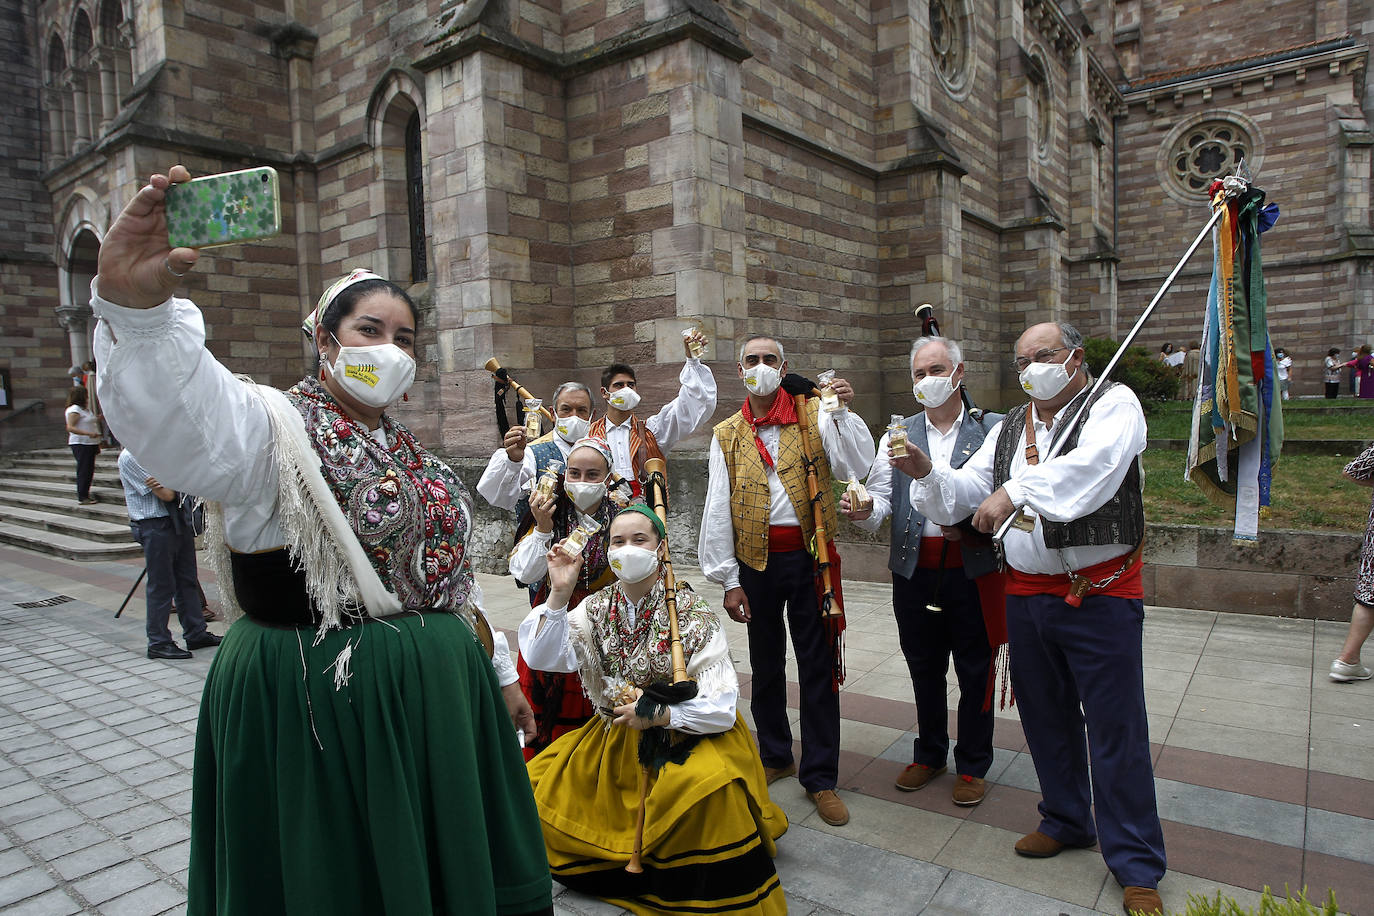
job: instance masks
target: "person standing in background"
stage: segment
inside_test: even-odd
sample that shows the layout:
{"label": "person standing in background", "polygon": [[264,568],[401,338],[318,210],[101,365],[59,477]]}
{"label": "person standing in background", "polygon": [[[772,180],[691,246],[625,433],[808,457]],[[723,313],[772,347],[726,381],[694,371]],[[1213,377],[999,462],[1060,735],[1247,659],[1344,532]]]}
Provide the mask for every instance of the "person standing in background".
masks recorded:
{"label": "person standing in background", "polygon": [[[1334,682],[1346,682],[1371,679],[1370,667],[1362,665],[1360,655],[1362,646],[1374,629],[1374,503],[1371,509],[1361,553],[1350,625],[1342,650],[1330,666],[1329,677]],[[1370,446],[1343,469],[1343,477],[1364,486],[1374,486],[1374,446]]]}
{"label": "person standing in background", "polygon": [[[146,603],[147,657],[154,659],[190,659],[194,649],[218,646],[222,639],[206,629],[200,596],[191,511],[180,494],[163,486],[142,467],[128,449],[121,451],[118,464],[133,536],[143,549],[147,574]],[[174,600],[187,648],[183,649],[175,643],[167,626]]]}
{"label": "person standing in background", "polygon": [[78,385],[69,390],[64,413],[69,445],[76,461],[76,493],[78,502],[84,506],[98,502],[90,493],[96,457],[100,450],[101,437],[100,418],[88,408],[89,399],[88,388]]}
{"label": "person standing in background", "polygon": [[1292,375],[1292,359],[1283,348],[1276,348],[1274,352],[1277,377],[1283,400],[1289,400]]}
{"label": "person standing in background", "polygon": [[1326,399],[1336,399],[1339,395],[1341,363],[1338,358],[1340,349],[1332,346],[1328,351],[1323,363],[1324,392]]}

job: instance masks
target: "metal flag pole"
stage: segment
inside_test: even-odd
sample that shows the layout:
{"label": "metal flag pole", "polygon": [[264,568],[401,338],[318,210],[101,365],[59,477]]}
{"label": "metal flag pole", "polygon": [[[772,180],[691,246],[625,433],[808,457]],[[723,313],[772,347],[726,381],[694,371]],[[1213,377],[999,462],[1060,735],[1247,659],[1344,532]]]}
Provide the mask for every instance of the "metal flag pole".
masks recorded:
{"label": "metal flag pole", "polygon": [[[1091,390],[1064,429],[1073,429],[1084,415],[1096,394],[1108,380],[1111,373],[1186,264],[1222,216],[1225,208],[1225,203],[1215,207],[1211,216],[1170,273],[1158,291],[1139,317],[1093,385]],[[1033,519],[1024,514],[1024,506],[1017,506],[993,535],[993,540],[1000,545],[1012,527],[1017,526],[1029,531],[1033,526]],[[1228,199],[1236,196],[1250,186],[1243,177],[1233,176],[1225,179],[1225,192]],[[1045,463],[1055,457],[1069,437],[1061,433],[1053,440],[1047,452],[1040,460]]]}

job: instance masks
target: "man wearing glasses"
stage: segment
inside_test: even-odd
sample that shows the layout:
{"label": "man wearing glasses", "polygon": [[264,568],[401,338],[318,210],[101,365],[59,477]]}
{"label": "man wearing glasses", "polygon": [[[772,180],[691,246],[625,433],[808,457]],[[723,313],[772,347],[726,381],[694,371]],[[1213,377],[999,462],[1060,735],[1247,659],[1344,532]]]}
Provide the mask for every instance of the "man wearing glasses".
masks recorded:
{"label": "man wearing glasses", "polygon": [[[911,502],[922,514],[940,524],[953,525],[973,512],[974,527],[992,533],[1020,506],[1026,507],[1004,541],[1007,570],[1007,619],[1013,688],[1042,791],[1040,827],[1014,844],[1018,855],[1048,859],[1068,847],[1088,847],[1099,841],[1106,864],[1122,887],[1125,912],[1162,912],[1157,886],[1167,864],[1156,804],[1143,687],[1142,654],[1143,595],[1140,555],[1144,526],[1139,457],[1146,445],[1146,423],[1137,397],[1124,385],[1108,384],[1094,397],[1079,424],[1069,425],[1091,389],[1080,333],[1063,322],[1033,325],[1016,342],[1014,368],[1031,401],[1010,411],[1001,426],[959,470],[934,465],[918,448],[891,464],[912,478]],[[1049,462],[1041,459],[1060,436],[1067,437],[1059,454]]]}

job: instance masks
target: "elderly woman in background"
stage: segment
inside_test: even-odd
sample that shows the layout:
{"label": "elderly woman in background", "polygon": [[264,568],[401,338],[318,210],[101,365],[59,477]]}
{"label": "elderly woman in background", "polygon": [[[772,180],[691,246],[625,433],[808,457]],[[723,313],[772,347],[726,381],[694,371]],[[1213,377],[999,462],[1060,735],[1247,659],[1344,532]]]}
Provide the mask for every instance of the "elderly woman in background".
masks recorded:
{"label": "elderly woman in background", "polygon": [[[413,382],[417,310],[402,289],[367,271],[351,272],[320,297],[313,341],[322,357],[320,373],[283,392],[238,380],[204,348],[205,322],[193,302],[170,295],[199,258],[196,250],[168,247],[164,204],[166,188],[191,176],[180,165],[141,188],[103,239],[92,295],[103,400],[109,425],[162,483],[218,502],[210,536],[221,543],[226,606],[245,615],[230,626],[206,679],[197,734],[193,782],[189,914],[351,912],[523,914],[551,912],[551,887],[535,808],[511,721],[527,714],[502,640],[492,640],[476,607],[480,596],[465,552],[472,519],[470,498],[455,474],[385,412]],[[478,639],[485,631],[496,658],[489,659]]]}

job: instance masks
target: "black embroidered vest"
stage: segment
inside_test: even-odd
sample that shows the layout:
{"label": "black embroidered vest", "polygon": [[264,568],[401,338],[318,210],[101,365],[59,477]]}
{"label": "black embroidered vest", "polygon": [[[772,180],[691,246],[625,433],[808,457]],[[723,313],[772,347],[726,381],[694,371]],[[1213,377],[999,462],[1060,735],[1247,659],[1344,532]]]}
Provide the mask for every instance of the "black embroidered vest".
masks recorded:
{"label": "black embroidered vest", "polygon": [[[1141,466],[1137,455],[1116,494],[1094,512],[1069,522],[1053,522],[1042,517],[1041,522],[1046,546],[1052,549],[1119,544],[1134,546],[1144,537],[1144,523]],[[999,487],[1008,480],[1016,450],[1024,446],[1026,409],[1014,408],[1006,415],[998,440],[993,469],[993,488]],[[1100,397],[1117,384],[1113,382],[1103,386],[1094,398],[1083,421],[1072,428],[1060,454],[1066,454],[1076,446],[1082,425],[1091,421],[1092,407]],[[1058,413],[1061,420],[1067,425],[1091,390],[1089,386]],[[1039,443],[1041,454],[1048,453],[1050,443]],[[1062,427],[1052,435],[1052,441],[1063,431]]]}

